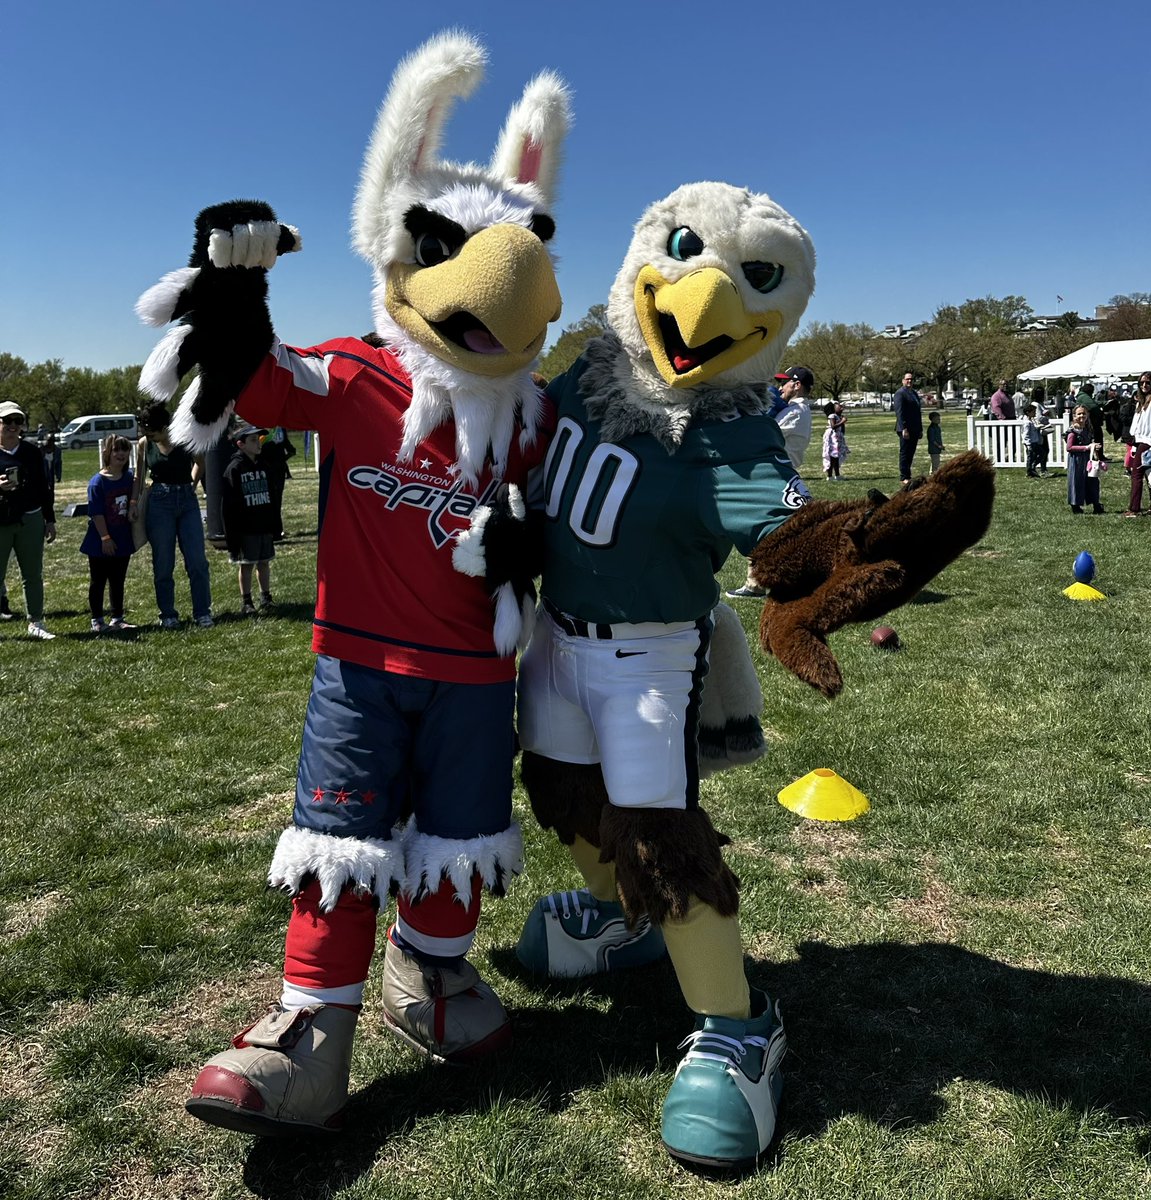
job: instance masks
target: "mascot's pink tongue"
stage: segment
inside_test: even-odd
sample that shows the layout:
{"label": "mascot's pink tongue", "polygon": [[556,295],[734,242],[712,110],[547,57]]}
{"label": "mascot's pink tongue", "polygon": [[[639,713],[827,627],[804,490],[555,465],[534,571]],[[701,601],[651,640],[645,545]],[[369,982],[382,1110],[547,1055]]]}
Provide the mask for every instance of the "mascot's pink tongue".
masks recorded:
{"label": "mascot's pink tongue", "polygon": [[673,364],[676,370],[682,372],[692,369],[698,365],[698,360],[694,355],[686,354],[677,354],[673,356]]}
{"label": "mascot's pink tongue", "polygon": [[463,339],[469,350],[477,353],[491,355],[505,353],[505,350],[501,343],[486,330],[480,329],[473,329],[464,333]]}

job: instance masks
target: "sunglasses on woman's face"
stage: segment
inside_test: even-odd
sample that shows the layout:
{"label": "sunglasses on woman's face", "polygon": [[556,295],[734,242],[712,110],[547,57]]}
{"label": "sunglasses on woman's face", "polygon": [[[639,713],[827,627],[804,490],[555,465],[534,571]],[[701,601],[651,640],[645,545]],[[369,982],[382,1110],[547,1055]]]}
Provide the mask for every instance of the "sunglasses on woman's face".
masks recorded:
{"label": "sunglasses on woman's face", "polygon": [[24,417],[6,416],[1,419],[3,424],[3,425],[11,427],[23,427],[25,423]]}

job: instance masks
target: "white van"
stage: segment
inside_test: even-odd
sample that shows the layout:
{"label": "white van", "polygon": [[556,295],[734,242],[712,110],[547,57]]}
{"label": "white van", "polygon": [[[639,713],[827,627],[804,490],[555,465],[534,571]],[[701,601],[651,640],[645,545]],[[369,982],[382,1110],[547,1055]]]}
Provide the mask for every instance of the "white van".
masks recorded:
{"label": "white van", "polygon": [[75,418],[66,425],[57,436],[57,444],[63,448],[78,449],[97,445],[110,434],[122,435],[133,441],[138,437],[137,418],[131,414],[95,414]]}

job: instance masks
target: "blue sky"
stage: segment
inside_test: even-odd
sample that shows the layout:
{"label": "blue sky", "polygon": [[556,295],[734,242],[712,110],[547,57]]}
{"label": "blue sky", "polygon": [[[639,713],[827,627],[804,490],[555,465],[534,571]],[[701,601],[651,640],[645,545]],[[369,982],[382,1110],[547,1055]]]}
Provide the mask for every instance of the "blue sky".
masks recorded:
{"label": "blue sky", "polygon": [[1151,41],[1151,5],[1142,0],[875,3],[662,2],[490,3],[283,2],[273,6],[7,0],[0,86],[0,349],[36,362],[49,358],[98,369],[142,361],[156,338],[132,314],[136,295],[188,257],[194,213],[207,204],[243,195],[266,199],[304,234],[305,252],[280,264],[271,276],[273,318],[283,339],[300,345],[370,329],[370,271],[349,249],[349,211],[368,134],[396,61],[428,36],[451,25],[470,29],[487,44],[491,60],[487,79],[472,99],[457,107],[446,136],[449,157],[486,161],[504,116],[529,77],[544,66],[557,70],[573,88],[576,122],[567,142],[556,222],[565,326],[605,298],[636,220],[646,205],[685,181],[714,178],[768,192],[808,228],[818,249],[817,289],[804,320],[913,324],[940,305],[987,294],[1023,294],[1038,312],[1089,311],[1116,292],[1151,291],[1151,176],[1144,60]]}

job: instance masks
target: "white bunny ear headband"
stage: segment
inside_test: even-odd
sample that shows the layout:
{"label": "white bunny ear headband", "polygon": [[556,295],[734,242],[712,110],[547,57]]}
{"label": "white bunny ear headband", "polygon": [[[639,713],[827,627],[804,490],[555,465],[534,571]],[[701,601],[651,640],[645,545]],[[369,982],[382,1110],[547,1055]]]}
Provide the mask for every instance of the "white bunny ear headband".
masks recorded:
{"label": "white bunny ear headband", "polygon": [[460,31],[448,31],[434,38],[400,62],[380,111],[367,151],[353,211],[353,242],[357,251],[381,271],[404,252],[403,217],[409,206],[449,190],[452,184],[486,184],[494,191],[544,209],[552,206],[562,143],[570,124],[570,96],[563,82],[552,72],[539,73],[527,86],[520,101],[511,109],[488,167],[454,163],[440,159],[443,130],[455,99],[467,98],[482,79],[487,54],[477,40]]}

